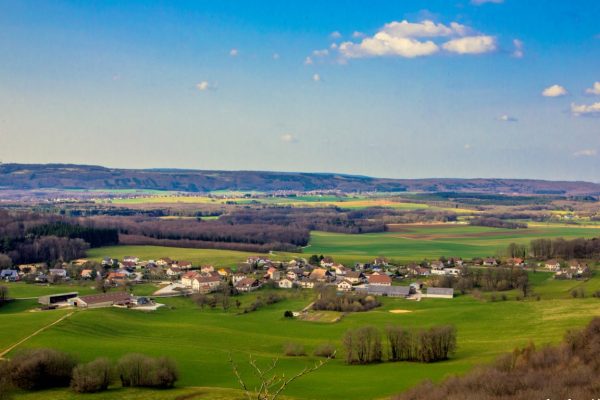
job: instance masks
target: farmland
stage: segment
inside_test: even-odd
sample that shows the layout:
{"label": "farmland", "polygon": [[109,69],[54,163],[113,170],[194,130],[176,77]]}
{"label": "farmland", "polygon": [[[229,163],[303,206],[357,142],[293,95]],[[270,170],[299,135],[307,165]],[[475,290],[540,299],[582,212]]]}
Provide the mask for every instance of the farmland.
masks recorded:
{"label": "farmland", "polygon": [[[381,328],[389,324],[419,327],[450,323],[456,325],[458,332],[458,352],[450,361],[432,364],[406,363],[385,363],[368,366],[346,366],[341,359],[334,360],[324,368],[290,386],[288,394],[294,398],[313,399],[319,398],[348,399],[381,398],[400,391],[415,384],[425,377],[435,380],[468,370],[477,363],[488,362],[496,355],[533,340],[539,344],[559,341],[567,329],[584,325],[592,317],[600,314],[597,298],[571,299],[568,292],[575,287],[583,287],[589,292],[600,287],[600,279],[595,278],[587,282],[556,282],[548,273],[537,273],[532,279],[535,284],[534,290],[542,294],[541,300],[515,301],[515,293],[509,293],[509,300],[502,302],[479,301],[469,296],[461,296],[449,301],[432,299],[416,302],[397,299],[385,299],[382,307],[370,312],[349,314],[336,323],[283,319],[283,311],[300,309],[310,301],[313,292],[305,291],[290,296],[287,300],[252,313],[239,315],[235,311],[201,310],[188,299],[180,298],[160,300],[170,306],[153,313],[146,313],[115,309],[86,310],[78,312],[54,327],[30,339],[22,347],[52,347],[77,354],[84,361],[103,355],[115,359],[127,352],[141,352],[154,355],[170,355],[178,361],[182,372],[179,387],[237,388],[227,360],[229,352],[241,364],[242,374],[250,375],[243,363],[250,353],[262,362],[279,357],[282,369],[289,373],[300,369],[314,359],[310,357],[282,357],[282,346],[288,342],[303,343],[309,355],[321,343],[330,342],[340,349],[342,332],[350,328],[370,324]],[[2,348],[60,317],[64,311],[38,312],[8,309],[0,311],[0,334]],[[51,391],[51,398],[74,398],[67,391]],[[246,305],[255,294],[240,297]],[[412,311],[408,313],[391,313],[398,309]],[[216,397],[219,390],[205,389]],[[131,391],[131,398],[136,398],[138,391]],[[219,392],[228,396],[237,392]]]}

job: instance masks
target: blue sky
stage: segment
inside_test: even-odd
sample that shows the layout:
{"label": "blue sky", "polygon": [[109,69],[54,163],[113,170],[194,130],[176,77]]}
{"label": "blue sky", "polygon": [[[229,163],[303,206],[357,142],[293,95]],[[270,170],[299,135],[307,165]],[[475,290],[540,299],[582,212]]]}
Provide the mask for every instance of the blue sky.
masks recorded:
{"label": "blue sky", "polygon": [[5,162],[66,162],[137,168],[160,167],[239,170],[322,171],[400,178],[437,177],[511,177],[600,181],[600,82],[600,15],[600,1],[444,0],[432,1],[222,1],[4,1],[0,1],[0,161]]}

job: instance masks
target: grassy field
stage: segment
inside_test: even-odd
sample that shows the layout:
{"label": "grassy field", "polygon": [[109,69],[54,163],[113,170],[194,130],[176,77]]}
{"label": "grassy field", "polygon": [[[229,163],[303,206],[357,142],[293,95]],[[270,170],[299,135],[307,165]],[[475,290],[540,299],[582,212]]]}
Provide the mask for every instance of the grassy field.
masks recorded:
{"label": "grassy field", "polygon": [[[536,293],[541,293],[542,300],[515,301],[514,293],[509,293],[509,301],[499,302],[478,301],[469,296],[461,296],[451,300],[429,298],[419,302],[396,299],[383,299],[383,306],[373,311],[346,315],[339,322],[329,323],[330,318],[300,321],[282,318],[285,310],[299,310],[311,301],[312,291],[303,291],[282,302],[248,314],[237,315],[236,311],[201,310],[188,299],[176,298],[161,300],[169,306],[153,313],[116,309],[104,309],[79,311],[60,323],[30,339],[20,347],[53,347],[76,354],[85,362],[101,355],[116,359],[126,352],[141,352],[153,355],[168,355],[176,358],[181,369],[180,388],[175,392],[164,392],[164,397],[144,397],[144,391],[115,389],[112,393],[120,398],[170,398],[199,392],[198,398],[230,399],[240,397],[238,391],[211,388],[236,389],[236,383],[227,361],[229,353],[240,365],[242,373],[252,381],[250,371],[244,364],[250,353],[263,362],[279,357],[282,370],[289,374],[316,360],[309,355],[321,343],[330,342],[340,349],[342,335],[349,328],[371,324],[382,329],[390,323],[413,327],[424,327],[436,324],[454,324],[458,331],[458,351],[451,360],[433,364],[405,363],[385,363],[368,366],[346,366],[339,357],[322,369],[289,386],[288,396],[303,399],[362,399],[383,398],[413,385],[426,377],[435,380],[467,371],[476,364],[489,361],[499,354],[532,340],[538,344],[558,342],[568,328],[583,326],[592,317],[600,314],[599,300],[595,298],[573,299],[568,295],[572,288],[582,286],[589,292],[600,285],[600,278],[595,278],[585,283],[554,281],[547,272],[532,275]],[[62,316],[66,311],[32,312],[26,310],[33,305],[27,302],[25,307],[0,309],[0,348],[4,348]],[[302,343],[306,348],[308,357],[284,357],[281,349],[288,342]],[[66,391],[43,392],[43,398],[66,399],[79,398]],[[253,300],[257,293],[240,297],[245,305]],[[111,398],[107,393],[89,398]],[[41,398],[24,393],[21,398]],[[392,313],[391,310],[407,310],[403,313]]]}
{"label": "grassy field", "polygon": [[419,261],[423,259],[436,259],[441,256],[450,256],[468,258],[501,255],[510,242],[527,243],[532,239],[562,237],[566,238],[589,237],[596,237],[600,235],[600,228],[595,226],[537,225],[527,229],[517,230],[461,225],[443,224],[445,225],[399,225],[391,227],[392,232],[356,235],[319,232],[312,232],[310,246],[303,251],[308,254],[321,254],[333,256],[338,262],[352,262],[358,260],[371,259],[373,255],[385,256],[396,261]]}

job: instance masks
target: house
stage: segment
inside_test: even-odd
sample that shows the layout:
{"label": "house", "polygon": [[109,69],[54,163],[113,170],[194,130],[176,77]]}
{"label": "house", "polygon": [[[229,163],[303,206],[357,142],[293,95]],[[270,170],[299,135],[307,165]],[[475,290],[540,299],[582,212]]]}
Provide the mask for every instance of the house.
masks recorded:
{"label": "house", "polygon": [[200,277],[199,273],[195,271],[189,271],[184,274],[181,279],[181,283],[187,287],[192,287],[192,281],[196,278]]}
{"label": "house", "polygon": [[[177,266],[183,270],[188,270],[192,268],[192,263],[188,261],[178,261],[176,264],[175,262],[176,266]],[[214,268],[213,269],[214,271]]]}
{"label": "house", "polygon": [[345,292],[352,291],[353,287],[353,284],[349,281],[345,279],[337,283],[337,290],[341,292]]}
{"label": "house", "polygon": [[341,264],[336,264],[332,266],[332,268],[335,274],[339,276],[345,276],[349,271],[346,267]]}
{"label": "house", "polygon": [[101,263],[102,266],[111,266],[115,265],[116,262],[118,262],[118,260],[115,260],[109,257],[104,257]]}
{"label": "house", "polygon": [[201,266],[200,271],[204,274],[209,274],[216,271],[213,265],[203,265],[205,266]]}
{"label": "house", "polygon": [[80,274],[81,279],[92,279],[94,274],[94,271],[91,269],[83,269]]}
{"label": "house", "polygon": [[347,280],[352,284],[358,284],[366,282],[366,277],[363,272],[357,271],[349,271],[343,276],[345,280]]}
{"label": "house", "polygon": [[454,290],[453,288],[437,288],[431,287],[427,289],[426,297],[429,298],[453,298],[453,294]]}
{"label": "house", "polygon": [[49,270],[49,274],[54,277],[62,278],[66,278],[67,276],[67,272],[65,269],[59,268],[54,268],[56,269],[51,269]]}
{"label": "house", "polygon": [[31,273],[35,273],[39,270],[42,270],[46,268],[46,264],[40,263],[42,264],[22,264],[17,267],[20,272],[24,274]]}
{"label": "house", "polygon": [[53,305],[59,303],[66,303],[69,299],[74,298],[78,296],[78,292],[71,292],[69,293],[52,294],[43,296],[38,298],[38,303],[42,305],[47,306]]}
{"label": "house", "polygon": [[280,278],[280,271],[276,268],[271,266],[267,271],[267,275],[269,279],[274,280],[279,280]]}
{"label": "house", "polygon": [[71,307],[83,308],[92,308],[109,307],[115,305],[125,306],[131,303],[132,297],[128,292],[110,292],[109,293],[97,294],[85,296],[79,296],[67,299],[68,303]]}
{"label": "house", "polygon": [[123,263],[133,263],[134,265],[139,262],[139,258],[134,256],[127,256],[123,258]]}
{"label": "house", "polygon": [[324,268],[329,268],[333,266],[334,265],[334,261],[332,257],[327,257],[329,256],[325,257],[320,261],[320,266]]}
{"label": "house", "polygon": [[310,289],[314,288],[315,284],[315,281],[308,279],[304,279],[297,282],[300,287],[306,289]]}
{"label": "house", "polygon": [[288,270],[286,276],[293,281],[299,280],[302,275],[302,270],[298,269],[294,269],[296,270]]}
{"label": "house", "polygon": [[483,265],[486,266],[497,266],[498,264],[497,260],[494,258],[485,258],[483,261]]}
{"label": "house", "polygon": [[270,262],[270,260],[269,259],[258,256],[250,256],[252,257],[248,257],[246,262],[251,265],[259,267],[263,266],[265,264]]}
{"label": "house", "polygon": [[445,269],[446,275],[456,276],[460,276],[462,273],[462,269],[460,268],[453,267],[451,268],[447,268]]}
{"label": "house", "polygon": [[217,271],[220,276],[225,278],[231,275],[232,274],[232,270],[229,268],[221,268]]}
{"label": "house", "polygon": [[292,280],[287,278],[284,278],[278,281],[278,286],[279,288],[290,289],[293,287],[293,282]]}
{"label": "house", "polygon": [[558,271],[560,268],[560,262],[557,260],[551,259],[553,260],[550,260],[546,261],[545,265],[545,269],[552,271]]}
{"label": "house", "polygon": [[507,261],[507,265],[512,266],[519,267],[523,267],[525,264],[523,259],[522,258],[514,257],[513,258],[509,258]]}
{"label": "house", "polygon": [[192,281],[191,287],[193,292],[197,292],[206,293],[211,292],[217,289],[221,283],[220,277],[206,276],[196,276]]}
{"label": "house", "polygon": [[327,282],[332,280],[333,276],[330,271],[323,268],[315,268],[310,274],[309,276],[311,280],[313,280],[321,282]]}
{"label": "house", "polygon": [[88,262],[89,260],[84,258],[82,259],[77,259],[72,261],[72,264],[75,266],[82,266]]}
{"label": "house", "polygon": [[7,269],[5,269],[0,271],[0,279],[13,282],[19,280],[19,275],[17,270]]}
{"label": "house", "polygon": [[247,277],[246,276],[246,275],[240,272],[239,272],[232,274],[232,282],[234,286],[239,282]]}
{"label": "house", "polygon": [[155,264],[159,266],[168,266],[172,264],[173,264],[173,260],[167,257],[165,258],[161,258],[158,260],[157,260]]}
{"label": "house", "polygon": [[378,257],[373,261],[373,265],[376,266],[388,266],[388,260],[384,257]]}
{"label": "house", "polygon": [[235,285],[236,289],[241,292],[249,292],[257,289],[261,286],[259,281],[253,278],[244,278]]}
{"label": "house", "polygon": [[382,274],[372,274],[367,277],[369,285],[370,286],[391,286],[392,280],[388,275]]}
{"label": "house", "polygon": [[170,266],[166,271],[166,275],[173,278],[178,277],[182,274],[183,271],[182,271],[180,267],[176,266]]}
{"label": "house", "polygon": [[[441,261],[433,261],[430,265],[430,267],[433,274],[433,272],[434,271],[442,271],[445,269],[446,265]],[[435,274],[440,274],[438,273],[434,273]]]}
{"label": "house", "polygon": [[122,272],[112,272],[110,273],[109,273],[106,279],[107,282],[117,284],[124,284],[127,278],[129,276]]}

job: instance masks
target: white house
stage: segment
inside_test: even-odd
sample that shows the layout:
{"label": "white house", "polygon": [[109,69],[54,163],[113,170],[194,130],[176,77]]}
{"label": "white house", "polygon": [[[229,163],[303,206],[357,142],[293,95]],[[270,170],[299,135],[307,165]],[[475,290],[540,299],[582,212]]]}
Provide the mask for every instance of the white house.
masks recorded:
{"label": "white house", "polygon": [[287,278],[284,278],[280,280],[279,279],[278,284],[279,288],[290,289],[293,287],[293,281]]}

